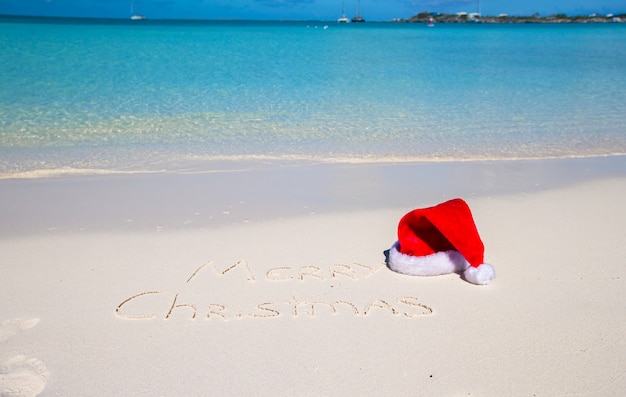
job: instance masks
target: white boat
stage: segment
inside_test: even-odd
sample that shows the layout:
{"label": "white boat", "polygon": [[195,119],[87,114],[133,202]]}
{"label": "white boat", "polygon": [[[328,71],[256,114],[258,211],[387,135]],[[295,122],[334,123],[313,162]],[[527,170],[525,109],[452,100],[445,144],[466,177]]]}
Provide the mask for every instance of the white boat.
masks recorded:
{"label": "white boat", "polygon": [[136,14],[134,11],[134,6],[135,0],[132,0],[131,3],[131,15],[130,19],[133,20],[143,20],[147,18],[145,16],[140,14]]}
{"label": "white boat", "polygon": [[350,21],[350,20],[345,14],[345,0],[343,0],[342,13],[342,17],[341,17],[336,21],[339,23],[349,23]]}

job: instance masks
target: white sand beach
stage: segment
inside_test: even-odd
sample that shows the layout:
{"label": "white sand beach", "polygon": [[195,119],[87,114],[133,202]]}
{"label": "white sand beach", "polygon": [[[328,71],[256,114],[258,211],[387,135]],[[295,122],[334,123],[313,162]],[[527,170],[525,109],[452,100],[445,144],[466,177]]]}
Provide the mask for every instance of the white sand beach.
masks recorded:
{"label": "white sand beach", "polygon": [[[626,160],[625,156],[585,159],[451,163],[267,166],[237,172],[68,177],[0,180],[0,396],[214,395],[305,396],[385,395],[408,396],[619,396],[626,387],[626,302],[624,298],[626,275]],[[497,277],[487,286],[471,285],[458,274],[416,278],[395,273],[385,267],[385,251],[395,242],[398,219],[414,208],[433,205],[458,196],[469,203],[485,247],[485,260],[496,268]]]}

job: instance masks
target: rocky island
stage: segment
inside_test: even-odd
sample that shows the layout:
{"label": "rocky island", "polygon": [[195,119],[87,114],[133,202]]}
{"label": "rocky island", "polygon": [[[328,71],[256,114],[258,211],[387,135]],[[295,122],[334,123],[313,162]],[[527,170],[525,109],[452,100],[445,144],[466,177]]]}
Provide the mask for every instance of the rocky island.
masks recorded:
{"label": "rocky island", "polygon": [[626,22],[626,14],[621,14],[615,15],[611,14],[603,15],[598,14],[586,15],[569,16],[565,14],[558,14],[547,16],[540,16],[538,13],[531,16],[510,16],[506,14],[501,14],[497,16],[483,16],[478,13],[461,12],[454,14],[449,14],[422,12],[407,19],[395,19],[394,22],[418,23],[509,23],[609,23],[617,23]]}

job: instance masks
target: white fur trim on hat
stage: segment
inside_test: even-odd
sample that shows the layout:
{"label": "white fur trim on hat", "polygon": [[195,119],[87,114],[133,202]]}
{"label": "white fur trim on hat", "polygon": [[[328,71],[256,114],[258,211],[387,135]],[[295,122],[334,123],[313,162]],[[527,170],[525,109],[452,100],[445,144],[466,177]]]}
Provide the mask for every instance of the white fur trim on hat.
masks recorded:
{"label": "white fur trim on hat", "polygon": [[457,251],[453,250],[437,252],[426,256],[414,256],[401,253],[398,249],[400,243],[396,242],[389,251],[388,263],[388,267],[392,270],[401,274],[423,276],[431,276],[461,272],[470,266],[463,256]]}
{"label": "white fur trim on hat", "polygon": [[463,272],[464,278],[469,282],[479,285],[487,285],[495,276],[495,270],[490,264],[484,263],[476,267],[471,266],[463,256],[456,250],[443,251],[424,256],[416,256],[404,254],[398,251],[399,243],[398,241],[389,249],[388,266],[391,270],[402,274],[418,276],[431,276]]}
{"label": "white fur trim on hat", "polygon": [[466,280],[474,284],[483,285],[489,284],[492,279],[495,278],[495,270],[490,264],[484,263],[476,267],[469,266],[464,272],[464,276]]}

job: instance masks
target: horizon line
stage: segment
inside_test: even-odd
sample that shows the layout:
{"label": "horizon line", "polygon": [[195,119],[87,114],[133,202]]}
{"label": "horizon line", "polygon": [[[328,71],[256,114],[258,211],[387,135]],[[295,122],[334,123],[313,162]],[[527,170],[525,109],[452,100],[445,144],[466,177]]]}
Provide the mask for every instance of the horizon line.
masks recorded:
{"label": "horizon line", "polygon": [[[265,19],[243,18],[179,18],[157,17],[149,17],[144,15],[145,19],[132,21],[138,23],[149,21],[170,21],[221,22],[235,22],[239,21],[254,22],[337,22],[337,19],[291,19],[287,18]],[[126,17],[106,17],[84,16],[60,16],[56,15],[52,16],[40,15],[8,14],[0,14],[0,18],[23,18],[46,19],[100,20],[123,21],[131,21],[130,16]],[[542,16],[538,13],[534,13],[530,15],[510,15],[505,13],[501,13],[497,15],[478,15],[483,18],[496,18],[504,14],[509,18],[532,18],[540,15],[539,18],[549,18],[550,16],[563,15],[568,18],[586,17],[591,18],[600,16],[605,17],[609,15],[616,16],[626,16],[626,12],[621,13],[614,13],[604,14],[598,13],[569,15],[565,13],[556,13],[545,16]],[[411,16],[380,20],[374,19],[369,19],[368,22],[392,22],[408,20],[421,14],[438,15],[457,15],[461,13],[452,13],[430,12],[423,11]],[[476,13],[466,13],[470,15]]]}

